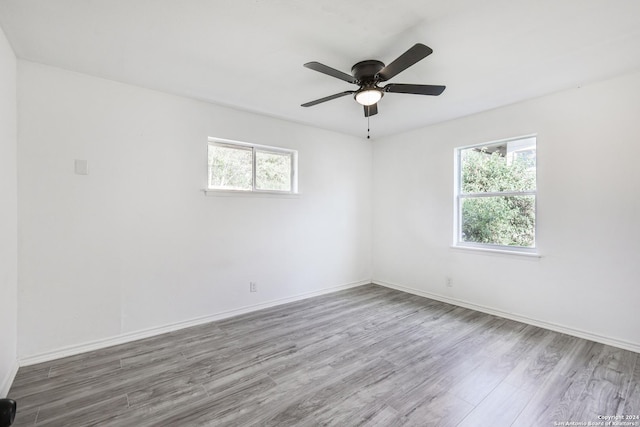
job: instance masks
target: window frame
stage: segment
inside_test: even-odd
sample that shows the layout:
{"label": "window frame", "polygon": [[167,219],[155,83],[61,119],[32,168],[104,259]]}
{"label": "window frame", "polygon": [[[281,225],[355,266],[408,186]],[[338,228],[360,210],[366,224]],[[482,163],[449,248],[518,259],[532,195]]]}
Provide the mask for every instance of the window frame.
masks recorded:
{"label": "window frame", "polygon": [[[235,194],[244,195],[248,194],[279,195],[298,195],[298,151],[291,149],[244,142],[214,137],[208,137],[207,146],[207,156],[206,161],[207,165],[206,184],[205,194]],[[221,188],[210,187],[210,181],[209,176],[210,168],[208,155],[210,146],[216,146],[251,151],[251,169],[252,167],[251,189],[243,189]],[[290,156],[291,166],[289,179],[290,185],[290,190],[260,189],[256,187],[256,168],[257,164],[256,157],[256,152],[271,153],[280,155],[284,154]]]}
{"label": "window frame", "polygon": [[[536,153],[537,155],[538,139],[537,134],[530,134],[521,136],[458,147],[454,148],[454,216],[453,243],[452,247],[462,249],[468,249],[511,254],[528,255],[538,256],[538,163],[536,158],[536,185],[535,190],[492,192],[468,193],[462,193],[462,151],[470,149],[505,144],[514,141],[530,139],[535,139],[536,145]],[[471,242],[466,242],[462,240],[462,205],[464,199],[468,199],[490,197],[512,197],[515,196],[534,196],[534,243],[532,247],[503,245],[495,244]]]}

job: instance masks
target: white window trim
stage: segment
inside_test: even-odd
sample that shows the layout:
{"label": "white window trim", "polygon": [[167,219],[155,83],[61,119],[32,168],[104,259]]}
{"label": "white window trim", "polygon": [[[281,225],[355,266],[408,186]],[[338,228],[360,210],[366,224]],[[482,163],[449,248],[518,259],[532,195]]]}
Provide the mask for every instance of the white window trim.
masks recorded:
{"label": "white window trim", "polygon": [[[529,134],[516,137],[458,147],[454,148],[454,216],[453,243],[450,248],[487,253],[510,255],[520,255],[541,258],[538,247],[538,213],[537,204],[538,200],[537,187],[537,160],[536,163],[536,190],[500,192],[472,193],[462,194],[461,189],[460,175],[461,159],[461,152],[467,149],[494,145],[529,138],[536,138],[536,152],[538,139],[537,134]],[[462,216],[461,204],[463,199],[475,197],[486,197],[525,196],[532,195],[535,197],[535,241],[533,247],[495,245],[483,243],[464,242],[461,238],[461,230]]]}
{"label": "white window trim", "polygon": [[[542,258],[542,255],[538,252],[534,250],[530,251],[513,250],[512,247],[507,246],[495,245],[494,249],[491,245],[473,246],[472,244],[464,245],[451,245],[450,248],[457,251],[468,252],[491,255],[502,255],[532,258]],[[531,248],[523,248],[526,249],[533,249]]]}
{"label": "white window trim", "polygon": [[[252,190],[243,190],[223,189],[209,188],[209,179],[208,177],[209,169],[208,158],[206,164],[206,172],[207,181],[203,191],[205,195],[228,197],[232,196],[269,197],[295,198],[299,197],[298,186],[298,154],[297,150],[271,146],[250,143],[214,137],[208,137],[207,147],[212,144],[224,147],[229,147],[239,149],[246,148],[252,152]],[[291,191],[271,190],[264,190],[256,188],[256,151],[291,155]]]}
{"label": "white window trim", "polygon": [[238,197],[261,198],[275,198],[295,199],[303,197],[301,193],[279,192],[240,190],[211,189],[210,189],[202,189],[203,193],[207,196],[224,197]]}

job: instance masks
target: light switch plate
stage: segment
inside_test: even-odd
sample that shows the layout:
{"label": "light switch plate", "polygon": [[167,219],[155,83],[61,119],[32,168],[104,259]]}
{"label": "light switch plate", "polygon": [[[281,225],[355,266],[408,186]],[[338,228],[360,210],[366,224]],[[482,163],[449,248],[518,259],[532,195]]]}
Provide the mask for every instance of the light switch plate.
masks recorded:
{"label": "light switch plate", "polygon": [[88,161],[86,160],[80,160],[76,159],[75,161],[74,168],[75,174],[80,175],[88,175]]}

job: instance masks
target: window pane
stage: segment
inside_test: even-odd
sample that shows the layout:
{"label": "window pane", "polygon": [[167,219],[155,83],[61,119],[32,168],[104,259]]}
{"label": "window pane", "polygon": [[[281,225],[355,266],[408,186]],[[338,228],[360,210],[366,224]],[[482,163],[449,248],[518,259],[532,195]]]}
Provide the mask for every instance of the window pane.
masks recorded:
{"label": "window pane", "polygon": [[236,190],[252,190],[252,149],[227,147],[210,144],[208,153],[209,159],[209,188]]}
{"label": "window pane", "polygon": [[461,242],[469,242],[508,246],[534,247],[535,241],[535,196],[502,196],[500,197],[470,197],[461,199]]}
{"label": "window pane", "polygon": [[525,138],[481,147],[477,147],[461,150],[460,154],[461,166],[461,194],[489,192],[518,191],[536,190],[536,138]]}
{"label": "window pane", "polygon": [[282,153],[268,152],[256,150],[256,188],[260,190],[291,191],[291,153]]}

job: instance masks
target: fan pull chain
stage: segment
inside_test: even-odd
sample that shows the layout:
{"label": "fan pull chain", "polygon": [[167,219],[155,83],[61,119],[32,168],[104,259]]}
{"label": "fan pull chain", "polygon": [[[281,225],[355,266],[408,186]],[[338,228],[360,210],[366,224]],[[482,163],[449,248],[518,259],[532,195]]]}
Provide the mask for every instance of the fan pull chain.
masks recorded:
{"label": "fan pull chain", "polygon": [[368,115],[367,118],[367,139],[370,139],[370,115]]}

